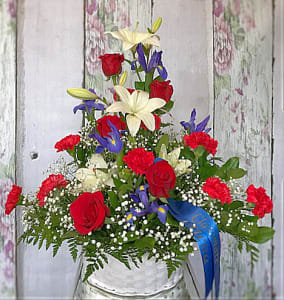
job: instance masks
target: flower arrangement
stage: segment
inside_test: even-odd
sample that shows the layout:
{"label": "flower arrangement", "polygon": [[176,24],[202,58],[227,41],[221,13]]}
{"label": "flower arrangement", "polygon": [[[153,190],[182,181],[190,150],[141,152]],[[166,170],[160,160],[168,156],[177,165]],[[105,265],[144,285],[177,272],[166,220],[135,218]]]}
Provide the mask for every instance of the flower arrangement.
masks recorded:
{"label": "flower arrangement", "polygon": [[[55,256],[63,242],[67,241],[72,257],[76,260],[79,247],[89,263],[86,269],[85,279],[108,262],[109,254],[129,267],[129,259],[136,264],[145,254],[166,263],[169,277],[196,249],[194,242],[199,246],[203,259],[205,274],[208,267],[204,251],[209,249],[213,250],[209,259],[212,276],[218,284],[218,266],[220,255],[219,231],[231,234],[239,241],[240,249],[245,245],[247,250],[253,252],[252,258],[256,258],[258,249],[252,243],[263,243],[272,238],[274,231],[268,227],[258,226],[258,220],[272,211],[273,204],[264,188],[250,185],[246,188],[236,181],[245,175],[246,171],[239,167],[239,158],[233,157],[225,162],[216,155],[219,142],[209,136],[210,128],[207,128],[209,117],[196,124],[196,109],[191,112],[190,120],[180,122],[180,132],[176,134],[168,133],[172,123],[165,123],[162,119],[173,107],[173,87],[167,78],[168,74],[162,62],[162,51],[152,50],[159,45],[159,39],[156,33],[162,23],[159,17],[148,32],[131,31],[124,29],[107,33],[123,42],[123,50],[131,52],[133,59],[127,61],[122,53],[100,55],[103,71],[108,80],[113,80],[115,90],[112,101],[96,94],[94,89],[73,88],[67,90],[70,95],[81,100],[80,104],[74,107],[74,113],[81,109],[85,122],[79,134],[66,136],[54,145],[57,152],[66,151],[72,159],[69,163],[62,159],[51,171],[48,178],[43,181],[38,191],[22,196],[22,188],[14,185],[8,196],[6,204],[6,213],[10,214],[17,205],[23,206],[23,222],[26,228],[19,241],[36,244],[41,248],[44,242],[47,250],[51,245]],[[129,64],[132,73],[137,75],[135,89],[125,88],[127,72],[123,70],[125,64]],[[210,279],[205,291],[207,295],[212,286]]]}

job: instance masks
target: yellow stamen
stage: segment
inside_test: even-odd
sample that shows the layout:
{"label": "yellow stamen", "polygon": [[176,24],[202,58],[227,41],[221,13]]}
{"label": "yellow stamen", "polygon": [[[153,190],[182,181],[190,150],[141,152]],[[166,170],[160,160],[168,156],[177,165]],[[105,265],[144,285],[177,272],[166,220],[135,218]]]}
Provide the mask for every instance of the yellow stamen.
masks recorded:
{"label": "yellow stamen", "polygon": [[161,207],[159,207],[158,210],[159,211],[163,213],[165,213],[165,209]]}
{"label": "yellow stamen", "polygon": [[110,142],[114,145],[115,145],[115,141],[113,140]]}
{"label": "yellow stamen", "polygon": [[130,214],[129,214],[126,219],[128,222],[132,217],[134,215]]}
{"label": "yellow stamen", "polygon": [[161,70],[163,70],[163,67],[159,65],[157,67]]}
{"label": "yellow stamen", "polygon": [[143,191],[144,190],[144,186],[140,186],[140,191]]}

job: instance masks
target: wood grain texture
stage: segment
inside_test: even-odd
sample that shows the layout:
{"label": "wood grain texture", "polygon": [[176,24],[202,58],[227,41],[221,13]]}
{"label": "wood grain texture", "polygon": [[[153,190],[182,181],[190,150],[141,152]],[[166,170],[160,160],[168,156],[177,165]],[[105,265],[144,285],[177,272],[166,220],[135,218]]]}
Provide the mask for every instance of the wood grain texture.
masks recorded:
{"label": "wood grain texture", "polygon": [[15,123],[16,83],[16,17],[15,2],[11,0],[2,0],[0,3],[0,91],[0,134],[1,138],[0,147],[0,297],[7,299],[14,299],[16,295],[15,268],[15,215],[13,211],[9,216],[5,215],[5,204],[8,193],[15,179]]}
{"label": "wood grain texture", "polygon": [[[53,145],[60,139],[67,135],[78,131],[81,123],[81,116],[74,115],[72,109],[79,102],[67,95],[66,89],[70,87],[77,87],[82,85],[84,61],[83,57],[84,33],[84,14],[83,1],[71,0],[52,0],[47,1],[27,0],[19,1],[18,22],[18,92],[17,127],[17,178],[20,185],[24,187],[24,192],[35,190],[46,176],[41,172],[47,169],[47,165],[59,157]],[[36,298],[45,297],[49,299],[55,298],[71,297],[73,281],[76,271],[76,267],[67,249],[63,248],[56,257],[52,259],[52,251],[47,252],[43,248],[40,252],[36,247],[20,244],[18,254],[18,293],[21,298]]]}
{"label": "wood grain texture", "polygon": [[284,21],[283,17],[284,13],[284,2],[280,0],[275,1],[275,16],[274,47],[274,54],[273,105],[273,136],[274,140],[273,155],[273,164],[272,168],[273,178],[273,192],[274,210],[273,215],[274,223],[274,227],[276,231],[273,243],[274,248],[273,255],[273,291],[277,299],[284,299],[284,251],[283,253],[284,245],[284,168],[284,162],[283,158],[284,140],[283,128],[284,112]]}
{"label": "wood grain texture", "polygon": [[[248,174],[244,180],[245,188],[250,182],[258,186],[264,186],[271,196],[271,141],[272,117],[272,1],[263,0],[251,1],[225,1],[216,1],[213,12],[214,20],[214,82],[215,94],[214,117],[214,129],[215,137],[219,142],[218,148],[220,155],[226,158],[236,155],[241,157],[241,166],[248,170]],[[244,252],[240,255],[237,248],[237,243],[231,238],[222,236],[222,263],[221,296],[227,299],[248,297],[257,298],[270,298],[272,293],[271,282],[271,269],[272,263],[271,258],[272,246],[270,242],[260,246],[260,259],[252,272],[250,263],[251,259]],[[260,223],[270,225],[272,220],[268,216]]]}
{"label": "wood grain texture", "polygon": [[[90,88],[94,88],[97,93],[105,96],[108,100],[112,100],[113,84],[111,81],[105,83],[105,78],[102,72],[99,56],[108,53],[114,53],[121,52],[122,48],[122,43],[111,36],[103,34],[106,31],[115,31],[121,28],[128,28],[134,31],[137,21],[139,21],[138,30],[142,31],[151,25],[152,9],[151,0],[86,0],[86,22],[85,26],[86,30],[85,53],[85,87]],[[131,87],[133,83],[130,73],[128,77],[129,78],[125,86]],[[124,54],[126,58],[131,59],[128,52]],[[128,72],[129,68],[125,61],[124,67]]]}
{"label": "wood grain texture", "polygon": [[162,17],[163,21],[161,28],[158,33],[161,38],[161,48],[163,51],[163,62],[167,69],[172,84],[174,88],[173,100],[176,102],[172,112],[175,119],[175,129],[180,131],[180,126],[179,122],[183,120],[189,120],[191,112],[193,108],[197,108],[197,119],[201,120],[209,114],[213,101],[213,93],[211,93],[213,85],[211,75],[213,73],[212,60],[212,52],[209,51],[212,49],[212,39],[213,35],[212,28],[212,20],[211,9],[212,1],[193,1],[175,0],[173,8],[173,1],[169,0],[155,0],[153,8],[153,21],[158,17]]}

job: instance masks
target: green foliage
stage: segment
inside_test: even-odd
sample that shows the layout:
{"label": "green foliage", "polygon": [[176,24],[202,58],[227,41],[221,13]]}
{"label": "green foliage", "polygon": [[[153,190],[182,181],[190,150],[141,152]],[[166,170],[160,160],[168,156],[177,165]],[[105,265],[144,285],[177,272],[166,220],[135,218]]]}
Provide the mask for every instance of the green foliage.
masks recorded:
{"label": "green foliage", "polygon": [[153,249],[153,248],[155,244],[155,239],[151,237],[144,237],[135,241],[135,247],[139,248],[137,249],[142,249],[146,248]]}
{"label": "green foliage", "polygon": [[169,135],[167,134],[163,134],[165,135],[162,135],[158,142],[156,147],[155,148],[155,152],[158,157],[162,144],[163,146],[163,144],[167,147],[169,143]]}

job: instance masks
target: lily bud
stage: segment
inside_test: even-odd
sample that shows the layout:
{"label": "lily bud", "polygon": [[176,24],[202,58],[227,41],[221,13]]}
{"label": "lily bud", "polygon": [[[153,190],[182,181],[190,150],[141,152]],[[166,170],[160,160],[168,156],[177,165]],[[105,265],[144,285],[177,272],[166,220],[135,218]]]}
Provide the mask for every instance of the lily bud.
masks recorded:
{"label": "lily bud", "polygon": [[81,88],[69,88],[71,89],[67,89],[67,93],[73,97],[83,100],[91,100],[100,98],[96,95],[96,94],[92,92],[87,89]]}
{"label": "lily bud", "polygon": [[120,86],[124,86],[124,85],[126,82],[128,74],[127,71],[124,71],[124,72],[121,76],[119,80],[119,84]]}
{"label": "lily bud", "polygon": [[156,33],[160,27],[162,22],[162,18],[160,17],[158,18],[157,18],[152,26],[151,32],[154,33]]}

